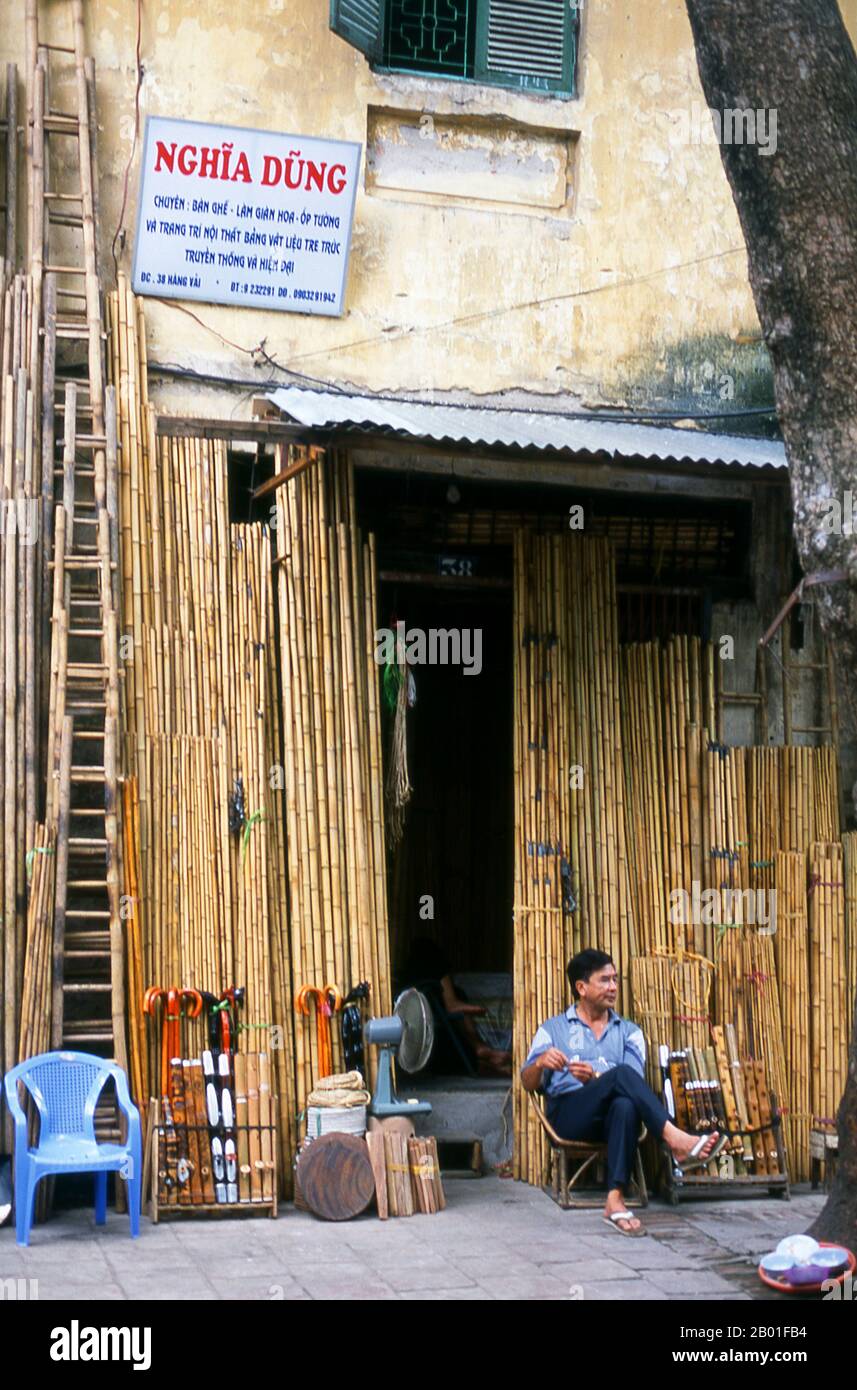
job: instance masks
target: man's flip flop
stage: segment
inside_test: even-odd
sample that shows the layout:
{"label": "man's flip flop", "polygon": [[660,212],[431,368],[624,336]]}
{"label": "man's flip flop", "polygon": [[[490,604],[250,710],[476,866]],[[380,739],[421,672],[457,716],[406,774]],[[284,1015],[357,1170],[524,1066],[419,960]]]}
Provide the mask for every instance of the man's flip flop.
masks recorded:
{"label": "man's flip flop", "polygon": [[641,1224],[635,1229],[623,1229],[618,1223],[622,1221],[627,1221],[635,1219],[634,1214],[626,1210],[612,1213],[609,1217],[605,1216],[603,1220],[609,1227],[624,1237],[639,1238],[647,1234]]}
{"label": "man's flip flop", "polygon": [[720,1155],[728,1142],[728,1135],[720,1135],[712,1150],[706,1155],[702,1157],[702,1152],[711,1135],[702,1135],[698,1140],[687,1159],[683,1160],[676,1160],[676,1166],[684,1173],[707,1166]]}

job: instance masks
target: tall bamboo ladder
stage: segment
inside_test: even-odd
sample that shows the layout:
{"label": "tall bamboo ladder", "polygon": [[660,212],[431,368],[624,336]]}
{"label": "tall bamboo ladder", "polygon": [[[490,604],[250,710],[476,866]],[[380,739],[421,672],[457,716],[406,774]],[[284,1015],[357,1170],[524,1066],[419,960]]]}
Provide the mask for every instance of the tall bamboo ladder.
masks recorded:
{"label": "tall bamboo ladder", "polygon": [[754,690],[745,692],[730,691],[725,688],[724,679],[724,662],[716,660],[718,740],[722,745],[725,741],[725,709],[730,706],[752,709],[754,714],[754,738],[757,743],[766,744],[768,740],[768,717],[769,713],[767,676],[765,652],[757,651]]}
{"label": "tall bamboo ladder", "polygon": [[[126,1068],[122,923],[120,917],[117,806],[119,720],[117,446],[114,388],[105,386],[102,299],[97,267],[96,222],[94,67],[84,56],[83,0],[71,0],[73,45],[41,45],[29,26],[28,43],[35,52],[32,88],[31,262],[43,269],[42,438],[43,490],[49,501],[46,530],[53,540],[50,689],[48,695],[47,817],[57,826],[57,848],[52,1003],[53,1046],[78,1048],[114,1058]],[[53,67],[73,57],[75,110],[67,114],[49,104]],[[63,342],[70,365],[64,374],[57,369],[57,345]],[[75,368],[74,345],[85,345],[86,366]],[[58,184],[76,173],[79,186],[67,190]],[[60,140],[64,159],[54,158]],[[62,439],[54,421],[62,417]],[[30,0],[28,21],[37,6]]]}
{"label": "tall bamboo ladder", "polygon": [[[792,743],[796,734],[811,735],[820,743],[831,742],[838,750],[840,738],[838,699],[831,646],[820,632],[820,623],[813,623],[814,630],[819,634],[816,645],[819,655],[817,660],[796,660],[791,641],[791,614],[782,623],[781,629],[783,711],[785,743]],[[822,723],[802,725],[796,723],[793,703],[797,697],[799,677],[805,672],[811,672],[819,683],[823,701]],[[810,597],[804,597],[803,604],[814,614],[814,600]]]}

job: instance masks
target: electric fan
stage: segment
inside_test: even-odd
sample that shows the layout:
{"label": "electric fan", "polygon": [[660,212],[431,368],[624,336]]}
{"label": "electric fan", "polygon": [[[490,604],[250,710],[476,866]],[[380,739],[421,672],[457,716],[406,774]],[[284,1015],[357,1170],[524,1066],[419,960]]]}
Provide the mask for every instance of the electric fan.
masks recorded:
{"label": "electric fan", "polygon": [[414,1073],[424,1067],[431,1053],[434,1037],[434,1023],[429,1003],[418,990],[411,988],[404,991],[395,1002],[393,1016],[371,1019],[366,1026],[365,1034],[366,1042],[378,1047],[379,1053],[376,1085],[370,1108],[373,1115],[380,1117],[431,1113],[431,1103],[412,1100],[399,1100],[394,1087],[392,1073],[392,1061],[394,1053],[399,1066],[407,1073]]}

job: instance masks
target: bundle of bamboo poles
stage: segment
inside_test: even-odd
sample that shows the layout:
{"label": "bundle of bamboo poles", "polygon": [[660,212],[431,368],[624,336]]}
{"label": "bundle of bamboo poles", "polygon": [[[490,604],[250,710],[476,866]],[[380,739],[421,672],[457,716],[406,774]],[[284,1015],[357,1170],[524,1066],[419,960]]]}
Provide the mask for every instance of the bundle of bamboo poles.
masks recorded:
{"label": "bundle of bamboo poles", "polygon": [[[125,671],[125,763],[129,775],[134,844],[126,843],[126,888],[138,864],[134,918],[144,985],[196,987],[217,994],[234,984],[247,990],[238,1028],[241,1051],[271,1051],[277,1101],[281,1175],[290,1183],[295,1126],[291,961],[287,916],[279,674],[270,533],[264,526],[229,524],[226,443],[179,436],[158,439],[146,392],[145,325],[141,306],[122,277],[110,303],[110,335],[122,447],[118,497],[121,540],[120,579],[123,626],[133,645]],[[134,1042],[136,1083],[152,1088],[156,1039],[138,1034]],[[201,1024],[185,1021],[185,1055],[195,1055],[203,1045]],[[129,970],[129,1012],[141,1007],[131,991],[141,983]]]}
{"label": "bundle of bamboo poles", "polygon": [[[633,939],[625,835],[624,777],[619,706],[619,669],[613,553],[607,542],[573,537],[538,537],[522,532],[516,536],[514,589],[516,846],[515,852],[514,1039],[516,1069],[521,1066],[538,1025],[567,1004],[565,966],[570,954],[584,944],[610,951],[627,983]],[[544,1162],[542,1134],[517,1084],[514,1097],[515,1175],[538,1183]]]}
{"label": "bundle of bamboo poles", "polygon": [[660,1072],[657,1050],[662,1043],[671,1047],[681,1040],[674,1035],[674,999],[671,979],[673,959],[665,953],[660,955],[637,956],[631,961],[631,1013],[641,1029],[647,1042],[647,1075],[649,1083],[656,1092],[661,1088]]}
{"label": "bundle of bamboo poles", "polygon": [[17,68],[14,63],[7,63],[6,67],[3,103],[3,115],[0,123],[3,133],[3,192],[5,196],[0,197],[2,212],[0,219],[0,281],[14,272],[16,256],[18,136]]}
{"label": "bundle of bamboo poles", "polygon": [[707,1047],[711,1014],[710,999],[714,976],[714,965],[707,958],[690,953],[679,952],[671,963],[670,982],[673,999],[674,1043],[682,1042],[700,1048]]}
{"label": "bundle of bamboo poles", "polygon": [[777,973],[780,983],[786,1087],[781,1103],[784,1114],[784,1133],[791,1175],[795,1181],[807,1181],[810,1176],[809,1136],[811,1125],[810,1098],[810,1074],[812,1067],[810,1044],[810,992],[807,916],[806,856],[801,853],[780,850],[776,855],[775,877],[777,912],[777,929],[775,939]]}
{"label": "bundle of bamboo poles", "polygon": [[0,723],[0,913],[4,922],[2,971],[3,1027],[0,1042],[0,1066],[9,1068],[16,1063],[21,1014],[26,934],[26,856],[34,848],[40,804],[39,783],[42,750],[39,713],[44,651],[41,635],[42,500],[35,441],[36,417],[33,389],[27,363],[32,314],[31,284],[20,275],[9,281],[4,278],[0,303],[0,341],[2,345],[2,375],[0,379],[0,444],[2,448],[2,474],[0,478],[0,677],[3,695]]}
{"label": "bundle of bamboo poles", "polygon": [[[296,470],[277,492],[277,551],[280,655],[286,815],[286,854],[294,989],[336,987],[343,996],[359,980],[369,981],[371,1012],[382,1015],[391,1008],[378,667],[374,658],[376,571],[374,536],[364,542],[357,526],[353,472],[345,457],[315,450],[280,450],[276,471]],[[298,1109],[321,1072],[317,1030],[298,1018],[295,1036]],[[333,1070],[342,1070],[338,1030],[333,1030]]]}
{"label": "bundle of bamboo poles", "polygon": [[754,887],[769,893],[774,886],[778,855],[781,849],[781,767],[784,749],[765,747],[752,747],[747,750],[747,798],[750,823],[751,856],[749,882]]}
{"label": "bundle of bamboo poles", "polygon": [[847,972],[845,958],[845,889],[842,845],[838,843],[814,842],[810,848],[808,889],[810,993],[810,1031],[812,1067],[811,1103],[813,1129],[835,1130],[837,1113],[847,1077],[850,1027],[847,1005]]}
{"label": "bundle of bamboo poles", "polygon": [[712,943],[692,924],[684,931],[673,910],[675,891],[691,893],[692,884],[705,882],[705,864],[710,835],[703,809],[703,752],[715,721],[711,647],[694,638],[676,637],[665,644],[657,642],[631,645],[622,649],[622,719],[630,865],[637,941],[640,951],[672,951],[678,948],[710,953]]}
{"label": "bundle of bamboo poles", "polygon": [[849,832],[842,835],[844,868],[847,984],[847,1018],[853,1021],[857,1004],[857,832]]}
{"label": "bundle of bamboo poles", "polygon": [[53,829],[41,825],[36,827],[35,842],[27,857],[28,901],[26,947],[24,963],[18,1057],[19,1061],[49,1050],[51,1038],[51,1013],[50,1009],[53,944],[53,902],[56,844],[56,836]]}
{"label": "bundle of bamboo poles", "polygon": [[141,1099],[151,1097],[151,1084],[148,1071],[148,1052],[143,1018],[136,1003],[143,998],[148,982],[144,970],[140,911],[139,808],[137,777],[129,777],[122,784],[123,865],[125,877],[125,965],[127,974],[126,999],[132,1006],[127,1009],[129,1071],[132,1095]]}
{"label": "bundle of bamboo poles", "polygon": [[840,831],[838,772],[835,748],[828,746],[817,748],[786,746],[776,751],[780,754],[780,841],[777,848],[805,853],[814,841],[832,841],[838,838]]}
{"label": "bundle of bamboo poles", "polygon": [[652,1089],[660,1089],[660,1075],[657,1048],[661,1043],[673,1047],[693,1046],[701,1048],[707,1047],[711,1014],[709,1003],[715,969],[710,960],[689,953],[663,954],[634,957],[631,963],[631,1005],[629,1011],[642,1030],[647,1042],[647,1071]]}

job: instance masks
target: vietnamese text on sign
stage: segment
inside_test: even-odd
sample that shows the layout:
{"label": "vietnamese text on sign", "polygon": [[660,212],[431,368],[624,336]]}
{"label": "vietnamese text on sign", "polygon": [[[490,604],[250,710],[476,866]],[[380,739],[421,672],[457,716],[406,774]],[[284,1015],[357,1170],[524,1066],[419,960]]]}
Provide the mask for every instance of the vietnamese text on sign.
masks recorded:
{"label": "vietnamese text on sign", "polygon": [[140,294],[331,315],[342,313],[360,156],[360,145],[149,116],[146,127],[133,278],[134,290]]}

